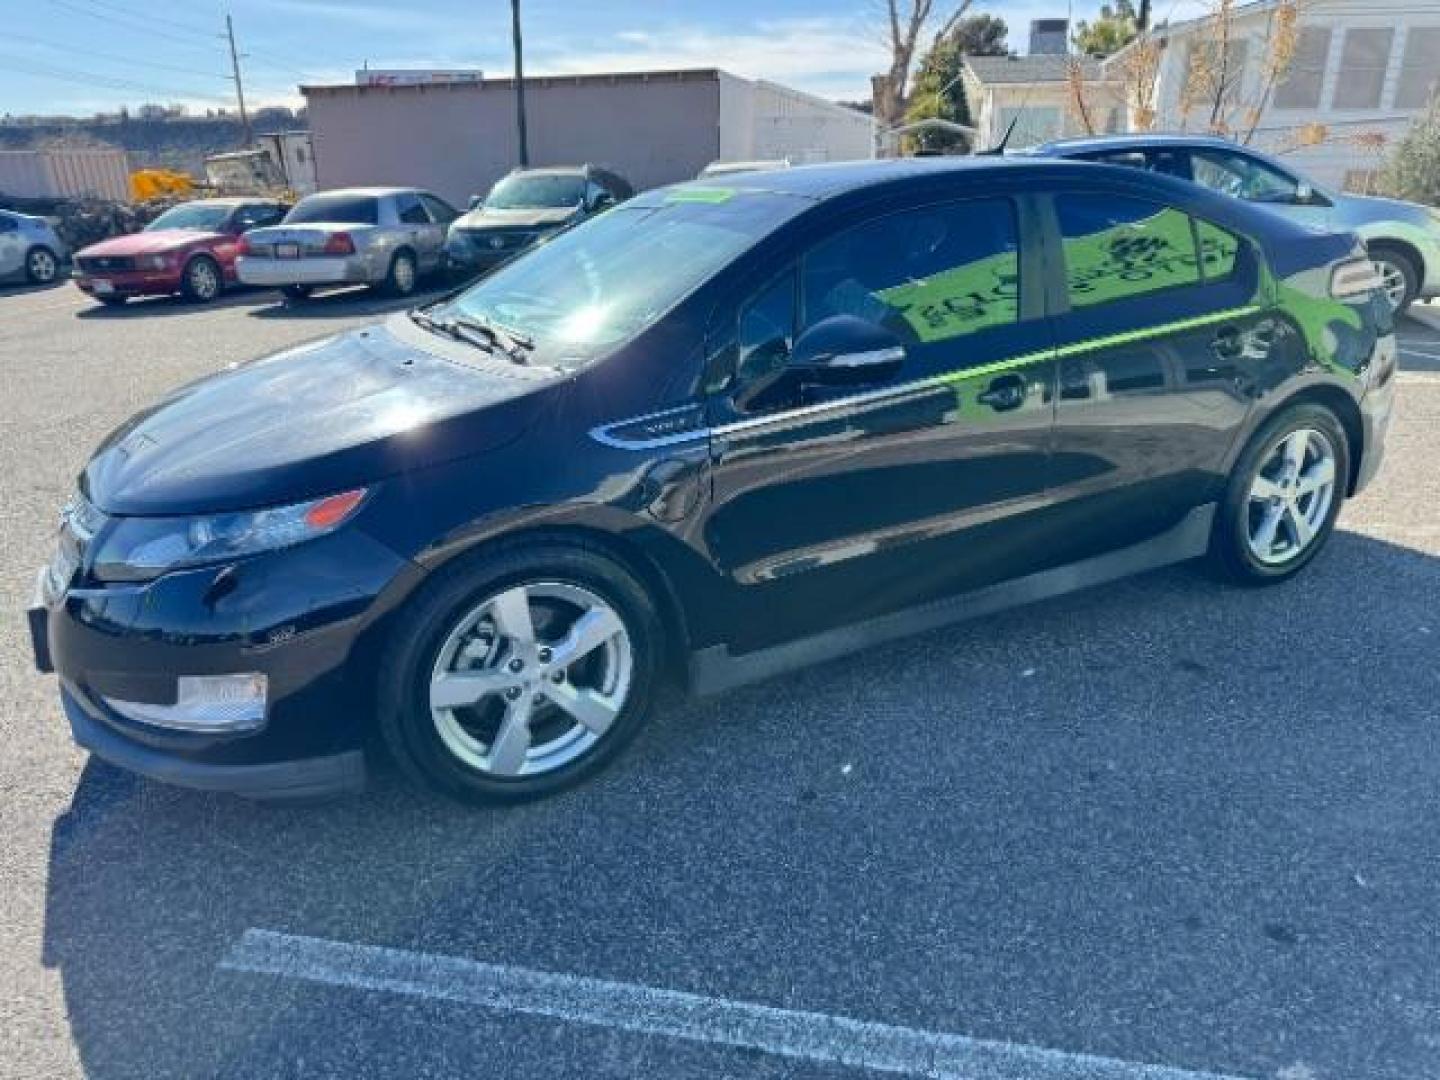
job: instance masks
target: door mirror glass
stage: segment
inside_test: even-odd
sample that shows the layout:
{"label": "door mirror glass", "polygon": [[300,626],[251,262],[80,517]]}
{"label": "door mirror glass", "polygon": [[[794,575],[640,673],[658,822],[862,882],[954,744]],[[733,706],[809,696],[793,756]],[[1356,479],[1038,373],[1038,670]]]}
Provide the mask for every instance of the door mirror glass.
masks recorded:
{"label": "door mirror glass", "polygon": [[897,374],[907,354],[900,338],[891,331],[870,321],[852,315],[836,315],[816,323],[800,335],[792,350],[788,366],[804,382],[817,385],[848,385],[881,382]]}

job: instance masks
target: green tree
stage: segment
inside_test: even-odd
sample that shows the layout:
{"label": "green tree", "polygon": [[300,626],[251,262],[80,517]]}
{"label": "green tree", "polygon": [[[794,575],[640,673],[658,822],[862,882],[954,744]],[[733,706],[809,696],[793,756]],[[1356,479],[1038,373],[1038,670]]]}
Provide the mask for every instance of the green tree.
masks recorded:
{"label": "green tree", "polygon": [[1117,0],[1114,6],[1108,3],[1101,6],[1099,17],[1092,23],[1080,19],[1073,40],[1076,50],[1083,55],[1103,57],[1111,55],[1128,44],[1137,36],[1139,28],[1139,18],[1131,0]]}
{"label": "green tree", "polygon": [[1418,119],[1395,148],[1384,168],[1381,177],[1381,188],[1391,196],[1440,207],[1440,94],[1432,100],[1426,113]]}
{"label": "green tree", "polygon": [[[969,126],[973,123],[960,74],[966,55],[1005,55],[1008,29],[1003,19],[988,15],[976,15],[959,19],[949,33],[938,39],[920,62],[905,119],[908,124],[925,119],[941,119]],[[938,152],[968,149],[967,140],[959,134],[936,130],[921,131],[911,136],[915,149]]]}

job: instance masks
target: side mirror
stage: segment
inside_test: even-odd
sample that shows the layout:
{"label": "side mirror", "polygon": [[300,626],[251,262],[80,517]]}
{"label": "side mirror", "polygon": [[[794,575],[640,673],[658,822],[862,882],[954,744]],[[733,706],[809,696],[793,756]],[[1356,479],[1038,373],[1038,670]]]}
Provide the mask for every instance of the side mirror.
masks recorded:
{"label": "side mirror", "polygon": [[480,195],[472,195],[468,201],[468,210],[477,210],[484,206],[484,197]]}
{"label": "side mirror", "polygon": [[600,192],[593,197],[587,200],[587,208],[588,212],[595,213],[613,207],[616,203],[614,196],[608,192]]}
{"label": "side mirror", "polygon": [[1297,185],[1295,196],[1295,201],[1299,204],[1307,205],[1312,203],[1315,198],[1315,192],[1311,184],[1301,180]]}
{"label": "side mirror", "polygon": [[898,372],[906,356],[906,350],[899,337],[891,331],[870,321],[848,315],[839,315],[824,319],[803,332],[795,343],[787,366],[802,382],[814,385],[849,385],[882,382]]}

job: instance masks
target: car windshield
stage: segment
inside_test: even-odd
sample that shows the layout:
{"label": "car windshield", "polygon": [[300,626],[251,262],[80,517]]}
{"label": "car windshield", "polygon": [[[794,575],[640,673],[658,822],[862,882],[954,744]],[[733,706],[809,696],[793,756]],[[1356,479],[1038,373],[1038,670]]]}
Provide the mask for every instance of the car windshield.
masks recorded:
{"label": "car windshield", "polygon": [[285,217],[284,224],[325,223],[375,224],[378,220],[378,200],[373,197],[357,196],[341,194],[321,194],[307,197],[299,202]]}
{"label": "car windshield", "polygon": [[225,223],[233,210],[230,206],[198,203],[193,203],[174,207],[164,212],[145,227],[145,231],[155,231],[173,229],[181,229],[211,232],[218,231]]}
{"label": "car windshield", "polygon": [[585,191],[585,178],[579,175],[546,174],[513,176],[502,180],[493,187],[485,202],[486,207],[502,209],[540,208],[563,208],[578,206]]}
{"label": "car windshield", "polygon": [[567,231],[508,264],[448,304],[451,314],[488,322],[534,342],[539,362],[576,367],[644,330],[741,253],[810,204],[804,200],[769,193],[683,188],[647,196],[642,205],[628,204]]}

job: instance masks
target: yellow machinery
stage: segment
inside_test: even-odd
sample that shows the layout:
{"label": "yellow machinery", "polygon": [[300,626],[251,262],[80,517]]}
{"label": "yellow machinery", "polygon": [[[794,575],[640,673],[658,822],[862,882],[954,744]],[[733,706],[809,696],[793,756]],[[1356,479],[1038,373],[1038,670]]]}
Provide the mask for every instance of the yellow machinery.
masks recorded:
{"label": "yellow machinery", "polygon": [[130,191],[133,202],[143,202],[157,198],[173,196],[186,196],[194,193],[196,185],[194,180],[187,174],[171,170],[152,168],[134,171],[130,175]]}

